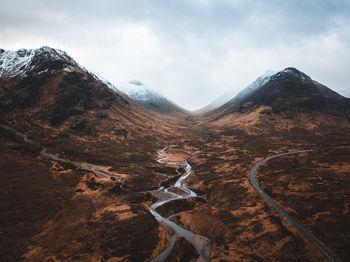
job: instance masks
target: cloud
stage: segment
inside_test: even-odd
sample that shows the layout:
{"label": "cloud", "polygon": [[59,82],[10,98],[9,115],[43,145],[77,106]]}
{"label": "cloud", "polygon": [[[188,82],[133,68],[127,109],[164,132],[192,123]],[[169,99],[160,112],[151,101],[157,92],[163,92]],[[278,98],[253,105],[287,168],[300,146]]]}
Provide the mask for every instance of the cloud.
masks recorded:
{"label": "cloud", "polygon": [[295,66],[319,81],[344,94],[350,95],[349,87],[350,77],[347,71],[350,66],[350,29],[349,25],[350,1],[346,0],[267,1],[191,0],[166,1],[162,0],[131,0],[127,1],[103,0],[97,2],[85,0],[48,2],[43,0],[11,1],[0,0],[0,26],[1,30],[0,47],[5,49],[34,48],[47,45],[65,50],[79,62],[114,83],[123,82],[133,79],[139,79],[187,109],[195,109],[203,106],[230,89],[233,96],[268,69],[281,69],[288,66]]}

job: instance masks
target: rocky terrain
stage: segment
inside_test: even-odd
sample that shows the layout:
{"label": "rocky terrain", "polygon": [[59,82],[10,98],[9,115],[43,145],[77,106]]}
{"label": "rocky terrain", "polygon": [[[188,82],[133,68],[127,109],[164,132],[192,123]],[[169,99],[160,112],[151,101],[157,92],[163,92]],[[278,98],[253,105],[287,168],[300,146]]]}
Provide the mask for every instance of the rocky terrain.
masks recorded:
{"label": "rocky terrain", "polygon": [[[257,171],[257,179],[263,191],[334,253],[339,261],[345,261],[350,254],[349,173],[350,101],[294,68],[288,68],[279,72],[270,72],[261,77],[235,98],[217,108],[198,114],[190,114],[164,99],[143,100],[124,92],[90,72],[63,51],[47,47],[41,49],[10,51],[0,50],[0,177],[1,181],[0,250],[0,261],[206,261],[206,253],[211,261],[329,261],[326,256],[287,220],[273,209],[253,187],[250,174],[254,165],[261,160],[275,154],[303,149],[315,150],[310,152],[276,158],[262,164]],[[197,235],[197,245],[192,243],[172,223]],[[163,204],[153,210],[170,222],[159,219],[150,210],[152,205],[165,200]],[[155,161],[161,157],[158,151],[165,147],[167,162]],[[211,240],[209,246],[199,250],[199,243],[205,239]],[[191,169],[184,164],[186,159]]]}

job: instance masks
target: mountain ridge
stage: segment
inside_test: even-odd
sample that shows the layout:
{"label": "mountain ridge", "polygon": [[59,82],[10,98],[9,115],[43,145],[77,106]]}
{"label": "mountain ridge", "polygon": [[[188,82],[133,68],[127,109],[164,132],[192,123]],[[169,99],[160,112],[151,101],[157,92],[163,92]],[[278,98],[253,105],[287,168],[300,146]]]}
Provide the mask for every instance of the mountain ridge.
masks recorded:
{"label": "mountain ridge", "polygon": [[274,113],[279,113],[288,112],[292,113],[317,111],[342,115],[348,115],[350,111],[350,99],[344,97],[327,87],[312,79],[304,73],[294,68],[289,67],[269,76],[267,81],[262,81],[262,84],[254,89],[248,88],[244,89],[235,97],[220,107],[211,111],[206,114],[208,116],[213,116],[217,119],[233,113],[248,113],[260,106],[270,107]]}
{"label": "mountain ridge", "polygon": [[82,66],[64,51],[47,46],[43,46],[35,49],[25,49],[23,48],[15,51],[0,49],[0,77],[11,77],[9,78],[17,77],[22,78],[31,74],[41,74],[50,71],[56,71],[63,70],[67,72],[77,70],[91,74],[95,79],[102,82],[115,92],[120,94],[120,91],[108,81]]}
{"label": "mountain ridge", "polygon": [[188,113],[187,110],[183,109],[165,97],[154,91],[149,87],[142,82],[137,80],[133,80],[131,81],[117,84],[117,88],[128,96],[129,98],[142,106],[157,112],[164,113]]}

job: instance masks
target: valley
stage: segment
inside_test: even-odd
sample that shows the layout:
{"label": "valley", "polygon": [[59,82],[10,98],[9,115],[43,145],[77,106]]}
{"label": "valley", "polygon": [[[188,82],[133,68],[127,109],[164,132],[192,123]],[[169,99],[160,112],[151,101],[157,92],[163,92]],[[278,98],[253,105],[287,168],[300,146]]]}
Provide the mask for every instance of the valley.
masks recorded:
{"label": "valley", "polygon": [[[0,164],[1,170],[0,261],[239,261],[345,261],[349,255],[350,235],[350,165],[350,99],[343,97],[294,68],[264,74],[236,97],[214,108],[206,108],[196,113],[187,112],[166,99],[147,90],[136,96],[123,92],[108,82],[102,80],[81,66],[63,51],[45,47],[34,50],[3,51],[0,75]],[[289,218],[277,211],[266,198],[270,199],[313,236],[311,240],[298,230]],[[126,85],[129,89],[136,85],[137,90],[144,85],[135,81]],[[330,252],[321,252],[317,241]]]}

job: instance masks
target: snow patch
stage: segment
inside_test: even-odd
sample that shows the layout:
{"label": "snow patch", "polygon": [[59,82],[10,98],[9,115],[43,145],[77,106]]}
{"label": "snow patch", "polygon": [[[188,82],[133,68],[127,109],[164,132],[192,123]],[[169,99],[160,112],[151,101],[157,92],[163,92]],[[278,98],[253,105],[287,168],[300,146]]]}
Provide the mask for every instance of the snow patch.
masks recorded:
{"label": "snow patch", "polygon": [[236,97],[237,98],[242,98],[249,95],[255,91],[256,90],[257,90],[270,81],[273,76],[276,75],[277,72],[273,70],[267,70],[264,74],[259,77],[252,83],[247,87],[240,92]]}
{"label": "snow patch", "polygon": [[[24,77],[36,67],[41,65],[36,65],[33,61],[36,56],[44,56],[48,59],[53,61],[57,60],[61,60],[65,62],[65,66],[62,71],[71,72],[78,70],[80,70],[89,74],[93,76],[97,81],[101,82],[120,95],[120,91],[113,85],[111,83],[95,73],[94,73],[78,63],[64,51],[45,46],[37,49],[20,49],[15,51],[0,49],[0,78],[4,76],[9,77]],[[41,74],[47,72],[48,70],[46,69],[36,73]]]}
{"label": "snow patch", "polygon": [[35,50],[31,50],[21,49],[17,51],[6,51],[2,49],[0,53],[0,78],[4,75],[11,77],[25,75],[25,73],[27,69],[35,54]]}
{"label": "snow patch", "polygon": [[129,82],[125,82],[117,84],[117,88],[124,93],[131,99],[137,102],[157,101],[158,100],[162,98],[162,97],[148,87],[143,83],[137,80],[133,80]]}

